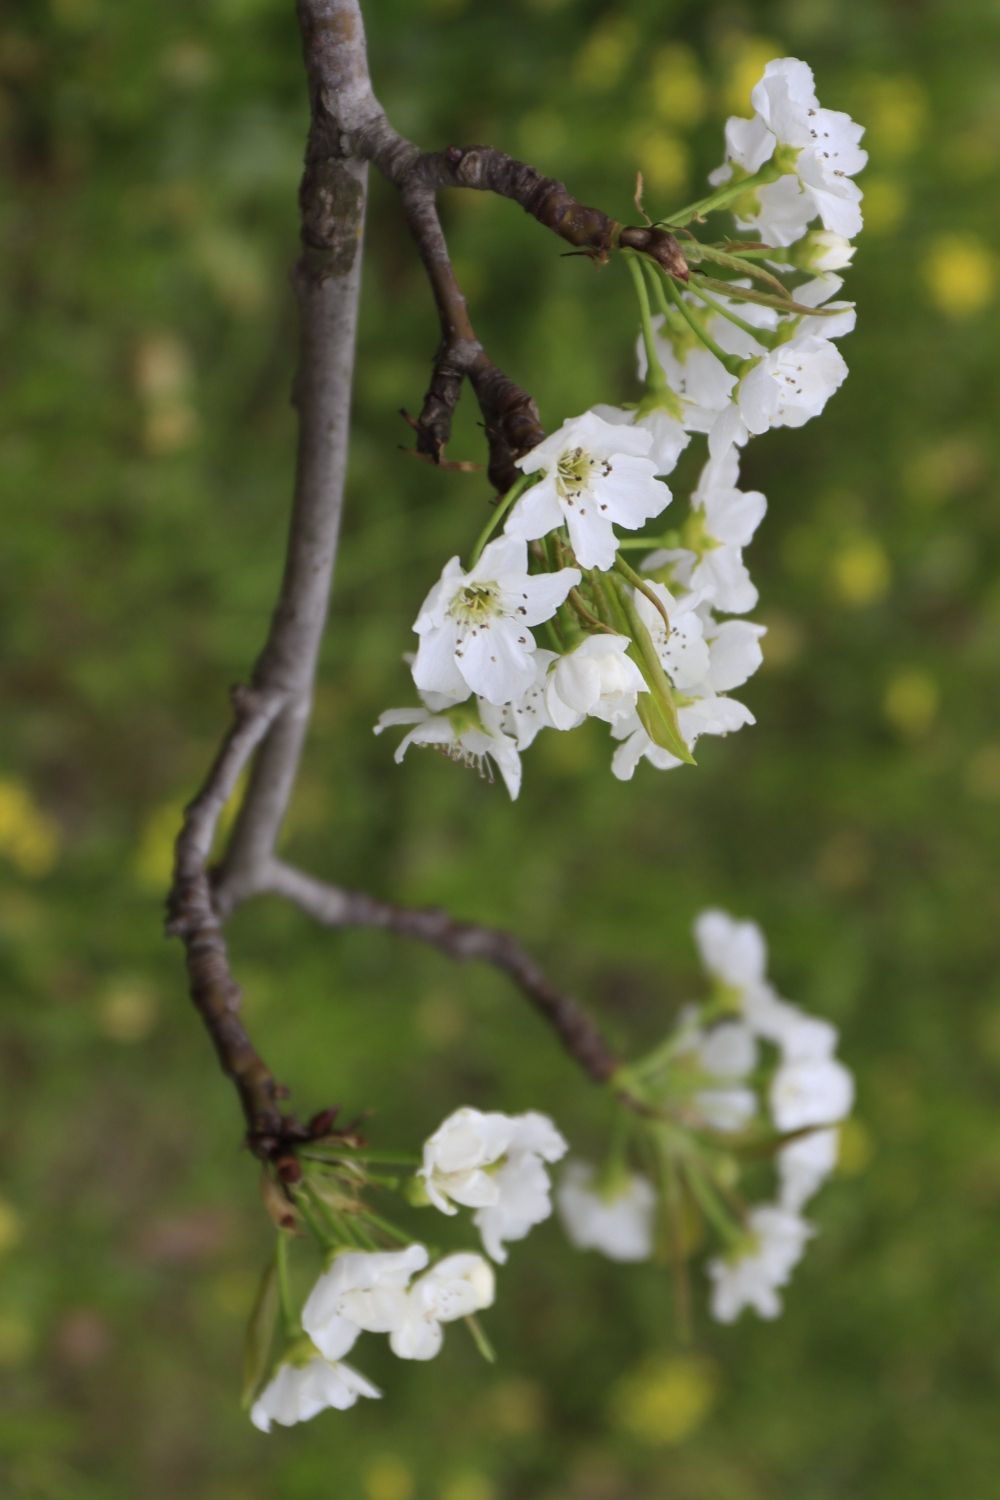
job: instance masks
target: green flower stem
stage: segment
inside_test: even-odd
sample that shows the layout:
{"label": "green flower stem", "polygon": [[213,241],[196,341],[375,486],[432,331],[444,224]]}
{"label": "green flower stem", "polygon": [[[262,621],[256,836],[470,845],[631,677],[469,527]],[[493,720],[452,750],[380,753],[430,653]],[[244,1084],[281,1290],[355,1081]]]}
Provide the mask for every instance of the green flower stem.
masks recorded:
{"label": "green flower stem", "polygon": [[295,1203],[307,1227],[325,1250],[344,1243],[343,1237],[333,1230],[332,1225],[328,1227],[319,1219],[314,1211],[316,1201],[305,1182],[294,1194]]}
{"label": "green flower stem", "polygon": [[747,333],[767,348],[773,348],[776,342],[774,331],[757,327],[743,319],[719,302],[701,287],[693,278],[689,283],[689,289],[716,312]]}
{"label": "green flower stem", "polygon": [[673,549],[682,546],[680,532],[676,529],[657,537],[635,537],[620,539],[617,544],[619,552],[623,551],[656,550],[664,548]]}
{"label": "green flower stem", "polygon": [[567,597],[569,603],[582,620],[588,624],[592,631],[617,634],[611,627],[605,624],[590,611],[577,588],[572,588]]}
{"label": "green flower stem", "polygon": [[732,375],[739,376],[742,372],[744,361],[737,356],[727,354],[708,333],[702,321],[694,312],[682,296],[670,278],[662,277],[657,284],[663,297],[670,300],[698,338]]}
{"label": "green flower stem", "polygon": [[408,1246],[412,1242],[412,1236],[400,1230],[389,1221],[384,1219],[366,1206],[362,1211],[362,1217],[372,1224],[384,1234],[398,1242]]}
{"label": "green flower stem", "polygon": [[287,1340],[299,1335],[300,1330],[300,1320],[291,1293],[288,1260],[288,1242],[291,1236],[286,1232],[279,1229],[275,1251],[275,1263],[277,1272],[280,1308],[284,1334]]}
{"label": "green flower stem", "polygon": [[626,250],[624,255],[633,283],[639,306],[642,337],[647,357],[647,367],[646,384],[648,389],[659,392],[667,388],[668,384],[666,376],[658,357],[656,350],[649,295],[641,264],[634,252]]}
{"label": "green flower stem", "polygon": [[680,732],[674,690],[664,670],[651,637],[631,598],[619,583],[615,574],[607,574],[608,591],[614,590],[626,619],[625,633],[632,639],[629,654],[638,666],[649,689],[648,703],[642,695],[637,704],[637,712],[643,727],[650,739],[683,763],[692,765],[696,763]]}
{"label": "green flower stem", "polygon": [[617,556],[614,566],[615,570],[651,603],[663,619],[666,631],[670,634],[671,626],[668,613],[662,602],[637,572],[621,558]]}
{"label": "green flower stem", "polygon": [[778,180],[784,174],[773,158],[753,174],[728,182],[711,194],[686,206],[659,223],[662,226],[675,229],[686,225],[696,218],[702,218],[709,213],[725,207],[745,193]]}
{"label": "green flower stem", "polygon": [[476,542],[470,559],[469,568],[474,567],[486,545],[499,523],[523,492],[536,482],[536,475],[521,475],[496,505],[487,523]]}
{"label": "green flower stem", "polygon": [[630,635],[629,621],[617,592],[610,579],[606,585],[604,576],[596,570],[591,570],[588,576],[596,603],[601,617],[614,632],[626,636]]}
{"label": "green flower stem", "polygon": [[734,1247],[740,1245],[744,1237],[741,1228],[734,1223],[709,1178],[696,1158],[689,1156],[681,1164],[682,1175],[696,1201],[708,1220],[726,1243]]}
{"label": "green flower stem", "polygon": [[475,1315],[469,1314],[463,1320],[469,1330],[478,1351],[487,1362],[493,1364],[498,1360],[494,1349]]}

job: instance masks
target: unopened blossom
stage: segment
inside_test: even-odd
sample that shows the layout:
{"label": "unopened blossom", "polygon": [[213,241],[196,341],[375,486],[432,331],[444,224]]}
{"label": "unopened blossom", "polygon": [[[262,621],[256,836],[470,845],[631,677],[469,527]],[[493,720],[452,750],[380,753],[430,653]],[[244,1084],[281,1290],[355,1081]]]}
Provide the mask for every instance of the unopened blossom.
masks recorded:
{"label": "unopened blossom", "polygon": [[580,1249],[595,1249],[616,1262],[636,1262],[648,1259],[653,1252],[656,1202],[656,1192],[646,1177],[626,1172],[612,1175],[605,1181],[593,1166],[581,1161],[570,1161],[565,1168],[558,1183],[556,1198],[560,1218],[570,1242]]}
{"label": "unopened blossom", "polygon": [[656,477],[656,466],[649,456],[654,441],[651,433],[637,426],[613,424],[588,411],[581,416],[570,420],[516,462],[525,474],[540,473],[543,477],[516,501],[505,526],[507,536],[531,541],[565,525],[577,560],[583,568],[610,569],[617,551],[613,525],[635,530],[664,510],[671,500],[670,489]]}
{"label": "unopened blossom", "polygon": [[792,1270],[801,1258],[808,1239],[813,1232],[812,1227],[794,1213],[777,1205],[764,1205],[751,1211],[748,1217],[746,1242],[727,1255],[714,1258],[707,1264],[707,1272],[712,1282],[711,1313],[719,1322],[733,1322],[746,1307],[752,1308],[763,1318],[773,1319],[782,1311],[777,1289],[787,1284]]}
{"label": "unopened blossom", "polygon": [[467,1317],[492,1305],[495,1294],[495,1274],[490,1264],[483,1256],[473,1253],[457,1253],[444,1258],[416,1280],[405,1294],[398,1317],[390,1332],[390,1347],[399,1358],[425,1360],[433,1358],[440,1350],[443,1340],[442,1324]]}
{"label": "unopened blossom", "polygon": [[582,576],[577,568],[565,568],[552,573],[529,574],[526,544],[511,534],[488,543],[475,565],[466,574],[457,557],[451,559],[421,609],[413,628],[421,640],[412,667],[414,681],[419,690],[463,698],[471,691],[496,706],[520,695],[533,680],[535,642],[530,628],[550,619]]}
{"label": "unopened blossom", "polygon": [[327,1360],[336,1360],[349,1351],[362,1331],[390,1333],[402,1316],[407,1286],[415,1273],[426,1267],[429,1257],[425,1246],[414,1244],[399,1251],[383,1252],[348,1251],[337,1254],[326,1272],[318,1278],[304,1305],[302,1315],[303,1328]]}
{"label": "unopened blossom", "polygon": [[766,352],[736,384],[731,403],[719,414],[709,435],[709,452],[714,457],[721,456],[731,444],[744,444],[750,435],[763,433],[774,427],[799,427],[821,413],[830,397],[846,379],[848,370],[842,355],[830,339],[802,333]]}
{"label": "unopened blossom", "polygon": [[699,1090],[694,1097],[694,1102],[706,1124],[717,1131],[728,1132],[741,1130],[756,1114],[758,1106],[756,1091],[743,1082],[757,1065],[757,1049],[756,1038],[749,1028],[739,1020],[723,1022],[695,1038],[692,1048],[701,1073],[714,1080],[712,1087]]}
{"label": "unopened blossom", "polygon": [[769,1103],[775,1124],[781,1131],[793,1131],[812,1126],[832,1125],[843,1119],[850,1111],[854,1098],[854,1083],[850,1071],[835,1058],[819,1058],[799,1057],[783,1062],[776,1071],[769,1090]]}
{"label": "unopened blossom", "polygon": [[743,492],[738,487],[739,452],[733,445],[722,454],[706,463],[691,498],[691,516],[682,533],[684,545],[680,549],[658,549],[644,560],[643,569],[651,573],[664,566],[675,566],[677,579],[710,602],[713,608],[725,613],[742,614],[755,606],[759,597],[742,557],[742,548],[749,544],[767,509],[764,494],[755,491]]}
{"label": "unopened blossom", "polygon": [[782,1207],[797,1213],[818,1190],[833,1171],[837,1161],[839,1142],[839,1132],[837,1128],[814,1129],[796,1138],[780,1149],[776,1159],[780,1187],[779,1194]]}
{"label": "unopened blossom", "polygon": [[[812,230],[788,252],[788,261],[797,268],[815,274],[826,272],[836,272],[849,266],[854,256],[856,247],[846,236],[826,230]],[[799,300],[798,292],[795,300]]]}
{"label": "unopened blossom", "polygon": [[635,710],[638,693],[648,690],[638,666],[626,655],[631,643],[628,637],[610,634],[596,634],[585,638],[571,651],[557,658],[547,675],[545,700],[548,717],[555,728],[568,731],[589,715],[613,724]]}
{"label": "unopened blossom", "polygon": [[343,1410],[354,1405],[359,1397],[379,1398],[381,1391],[352,1367],[342,1362],[329,1361],[314,1352],[312,1357],[306,1356],[303,1362],[284,1362],[252,1406],[250,1414],[253,1425],[265,1433],[269,1432],[272,1423],[288,1426],[308,1420],[327,1408]]}
{"label": "unopened blossom", "polygon": [[521,765],[517,741],[504,731],[504,710],[480,699],[456,704],[445,695],[423,694],[425,706],[421,708],[395,709],[383,712],[374,728],[376,734],[394,726],[413,725],[394,751],[394,761],[401,763],[410,745],[431,746],[458,763],[475,769],[483,779],[493,780],[491,765],[496,765],[512,800],[517,798],[521,782]]}
{"label": "unopened blossom", "polygon": [[[710,176],[715,185],[730,180],[733,165],[751,175],[774,157],[785,174],[775,182],[754,188],[751,212],[741,202],[738,206],[740,229],[754,230],[780,246],[797,240],[811,219],[818,215],[826,229],[850,240],[862,228],[861,192],[852,179],[867,163],[867,153],[858,146],[864,129],[842,112],[822,109],[816,96],[812,71],[805,63],[792,57],[770,61],[750,97],[756,115],[750,120],[732,117],[726,125],[726,165]],[[798,216],[793,212],[791,201],[793,193],[802,200]]]}
{"label": "unopened blossom", "polygon": [[601,403],[591,408],[592,412],[606,422],[618,425],[629,425],[648,432],[653,440],[647,456],[653,464],[658,476],[666,476],[673,472],[679,457],[690,441],[690,435],[682,423],[682,408],[678,397],[668,389],[661,399],[662,404],[647,405],[645,401],[637,408],[625,408]]}

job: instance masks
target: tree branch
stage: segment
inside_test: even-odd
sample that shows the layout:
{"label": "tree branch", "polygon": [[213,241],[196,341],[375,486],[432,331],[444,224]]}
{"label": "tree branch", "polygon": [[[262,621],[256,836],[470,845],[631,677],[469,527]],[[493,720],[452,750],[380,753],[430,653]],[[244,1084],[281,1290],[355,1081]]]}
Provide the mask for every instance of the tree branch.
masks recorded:
{"label": "tree branch", "polygon": [[[594,1081],[607,1082],[618,1065],[598,1030],[573,999],[555,988],[523,948],[507,933],[453,919],[442,911],[408,909],[324,884],[274,859],[274,850],[297,776],[338,543],[346,466],[368,161],[397,186],[434,294],[443,334],[418,424],[418,450],[440,463],[463,380],[470,380],[484,415],[493,484],[506,490],[514,477],[513,461],[543,437],[534,401],[495,366],[477,339],[448,254],[435,198],[442,186],[470,187],[511,197],[561,238],[599,261],[623,245],[651,254],[679,277],[687,274],[678,246],[665,231],[624,229],[605,215],[578,203],[561,184],[499,152],[480,147],[423,153],[394,130],[371,91],[359,0],[297,0],[311,108],[300,201],[302,251],[295,271],[301,354],[293,393],[300,425],[294,493],[284,573],[271,627],[248,686],[233,689],[233,719],[206,780],[187,810],[178,838],[166,930],[184,940],[191,994],[224,1069],[236,1085],[246,1123],[248,1144],[257,1156],[274,1161],[311,1134],[278,1104],[286,1094],[256,1051],[239,1016],[241,993],[231,971],[222,930],[223,919],[246,897],[266,891],[281,893],[327,926],[366,925],[414,937],[459,960],[480,959],[506,972],[554,1029],[568,1052]],[[222,866],[213,877],[208,865],[221,811],[251,761],[250,781]]]}
{"label": "tree branch", "polygon": [[456,961],[483,961],[506,973],[557,1034],[567,1052],[595,1082],[605,1083],[620,1065],[596,1026],[575,999],[552,984],[538,964],[511,933],[476,923],[458,920],[441,908],[414,908],[379,900],[369,894],[330,885],[284,862],[275,860],[259,881],[254,894],[278,894],[297,905],[312,918],[328,928],[370,927],[413,938],[437,949]]}

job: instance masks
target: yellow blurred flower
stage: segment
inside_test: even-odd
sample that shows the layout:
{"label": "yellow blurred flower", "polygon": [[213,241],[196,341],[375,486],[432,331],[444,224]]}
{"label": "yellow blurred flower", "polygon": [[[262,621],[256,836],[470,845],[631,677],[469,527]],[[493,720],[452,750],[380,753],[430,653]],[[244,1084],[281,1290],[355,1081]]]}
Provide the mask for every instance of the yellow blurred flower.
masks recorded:
{"label": "yellow blurred flower", "polygon": [[867,137],[864,143],[877,161],[900,158],[915,151],[923,136],[930,113],[929,101],[926,92],[917,79],[907,76],[874,76],[862,80],[858,117],[867,125]]}
{"label": "yellow blurred flower", "polygon": [[850,1118],[843,1123],[840,1128],[836,1169],[839,1174],[854,1176],[863,1172],[869,1164],[874,1151],[874,1146],[870,1132],[862,1122],[856,1118]]}
{"label": "yellow blurred flower", "polygon": [[145,414],[143,431],[144,443],[148,451],[155,454],[173,452],[187,445],[196,432],[199,419],[189,398],[193,372],[190,356],[184,343],[171,331],[158,331],[145,334],[136,346],[133,366],[135,383]]}
{"label": "yellow blurred flower", "polygon": [[368,1500],[410,1500],[415,1493],[413,1474],[402,1461],[393,1455],[383,1455],[373,1460],[368,1466],[364,1475],[364,1493]]}
{"label": "yellow blurred flower", "polygon": [[0,1197],[0,1253],[7,1251],[19,1242],[23,1234],[23,1222],[20,1215],[13,1205]]}
{"label": "yellow blurred flower", "polygon": [[59,840],[57,823],[36,804],[28,788],[12,778],[0,779],[0,857],[6,858],[24,877],[36,878],[47,874],[56,862]]}
{"label": "yellow blurred flower", "polygon": [[717,1366],[704,1356],[685,1354],[651,1358],[619,1381],[612,1394],[612,1412],[617,1426],[643,1442],[652,1445],[669,1445],[683,1441],[701,1425],[716,1403],[719,1387]]}
{"label": "yellow blurred flower", "polygon": [[[631,134],[626,147],[634,156],[636,165],[642,173],[646,189],[661,195],[678,194],[686,185],[689,177],[690,155],[687,145],[678,137],[660,130],[642,130]],[[655,218],[660,212],[659,205],[645,205]],[[674,205],[664,205],[664,212]]]}
{"label": "yellow blurred flower", "polygon": [[764,37],[740,35],[728,37],[724,49],[725,67],[722,106],[727,112],[743,116],[751,116],[750,94],[762,75],[767,62],[784,55],[785,50],[777,43]]}
{"label": "yellow blurred flower", "polygon": [[159,998],[153,989],[142,981],[125,978],[116,982],[101,1001],[98,1012],[98,1024],[102,1033],[111,1040],[123,1043],[134,1043],[144,1040],[155,1026],[159,1011]]}
{"label": "yellow blurred flower", "polygon": [[[141,829],[132,861],[133,874],[140,884],[151,890],[165,891],[172,876],[175,842],[181,826],[185,804],[183,799],[172,799],[154,808],[148,815]],[[224,838],[232,826],[241,802],[246,783],[245,777],[241,777],[233,794],[220,815],[216,838]]]}
{"label": "yellow blurred flower", "polygon": [[618,83],[631,60],[639,41],[640,34],[635,22],[621,14],[609,17],[597,25],[587,38],[578,52],[573,64],[574,79],[580,88],[594,92],[608,92]]}
{"label": "yellow blurred flower", "polygon": [[925,255],[922,270],[926,293],[931,303],[942,311],[956,318],[965,318],[979,312],[994,300],[997,285],[998,265],[996,254],[983,240],[968,232],[954,232],[940,235],[932,242]]}
{"label": "yellow blurred flower", "polygon": [[937,715],[940,697],[938,685],[931,675],[921,669],[906,669],[895,674],[886,685],[882,706],[884,716],[891,726],[905,736],[917,738],[925,734],[931,727]]}
{"label": "yellow blurred flower", "polygon": [[696,55],[691,48],[680,42],[660,48],[654,55],[650,66],[649,85],[653,109],[660,118],[671,125],[689,128],[699,123],[705,114],[707,102],[707,87]]}
{"label": "yellow blurred flower", "polygon": [[844,605],[855,608],[863,608],[880,600],[886,593],[890,584],[891,570],[889,559],[881,545],[874,537],[860,534],[843,543],[833,554],[830,565],[833,591]]}
{"label": "yellow blurred flower", "polygon": [[14,1311],[1,1311],[0,1316],[0,1367],[12,1368],[22,1364],[27,1360],[33,1348],[35,1340],[34,1329],[26,1317]]}
{"label": "yellow blurred flower", "polygon": [[972,756],[966,767],[965,780],[967,788],[972,795],[984,801],[1000,801],[1000,742],[982,745]]}
{"label": "yellow blurred flower", "polygon": [[497,1382],[486,1399],[488,1421],[495,1430],[508,1435],[521,1435],[539,1431],[545,1424],[545,1393],[540,1385],[526,1378],[512,1377]]}
{"label": "yellow blurred flower", "polygon": [[865,234],[891,234],[903,220],[908,208],[908,195],[906,189],[897,179],[884,175],[865,176],[863,208]]}
{"label": "yellow blurred flower", "polygon": [[479,1473],[470,1472],[459,1476],[447,1483],[440,1493],[440,1500],[494,1500],[498,1492],[493,1482],[484,1475]]}

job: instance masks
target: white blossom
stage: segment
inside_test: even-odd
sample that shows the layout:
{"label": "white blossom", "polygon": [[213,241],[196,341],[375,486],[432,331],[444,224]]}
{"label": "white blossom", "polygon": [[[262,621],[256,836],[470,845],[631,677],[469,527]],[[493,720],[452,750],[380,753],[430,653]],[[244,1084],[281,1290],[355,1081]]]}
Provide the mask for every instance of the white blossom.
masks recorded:
{"label": "white blossom", "polygon": [[765,938],[758,924],[750,920],[738,920],[715,908],[703,911],[694,922],[694,938],[703,966],[712,978],[736,992],[740,998],[766,984],[767,951]]}
{"label": "white blossom", "polygon": [[344,1410],[354,1405],[359,1396],[379,1398],[381,1391],[357,1371],[347,1364],[329,1361],[318,1355],[302,1363],[282,1363],[273,1377],[251,1408],[251,1421],[260,1431],[269,1432],[273,1422],[286,1426],[309,1420],[321,1411],[329,1408]]}
{"label": "white blossom", "polygon": [[[709,432],[718,416],[728,405],[737,379],[699,337],[686,321],[660,316],[653,319],[655,353],[668,381],[672,396],[679,402],[681,423],[688,432]],[[726,353],[742,359],[758,357],[765,352],[766,344],[724,316],[725,311],[735,313],[741,320],[768,333],[776,328],[779,316],[773,309],[722,295],[716,296],[717,308],[711,308],[685,292],[684,299],[711,339]],[[648,371],[648,358],[644,340],[640,337],[636,345],[638,378],[645,379]],[[750,288],[750,280],[744,279],[732,283],[735,287]]]}
{"label": "white blossom", "polygon": [[794,299],[802,306],[825,309],[822,315],[799,315],[795,323],[795,336],[810,335],[829,340],[841,337],[853,331],[856,325],[856,306],[846,301],[830,302],[843,285],[843,278],[830,271],[824,271],[794,290]]}
{"label": "white blossom", "polygon": [[766,511],[766,498],[758,491],[743,492],[737,487],[739,460],[738,450],[733,446],[705,464],[691,499],[691,517],[685,529],[683,549],[659,549],[645,558],[642,569],[649,574],[664,566],[674,566],[676,578],[724,613],[741,614],[754,607],[759,597],[742,557],[742,548],[749,544]]}
{"label": "white blossom", "polygon": [[778,1205],[765,1205],[752,1210],[748,1216],[748,1242],[736,1252],[711,1259],[706,1268],[712,1281],[711,1314],[721,1323],[733,1322],[744,1308],[751,1307],[763,1318],[774,1318],[781,1312],[781,1302],[776,1290],[786,1284],[794,1267],[801,1258],[813,1229],[796,1214]]}
{"label": "white blossom", "polygon": [[540,1222],[551,1213],[549,1177],[544,1164],[560,1160],[568,1146],[550,1119],[534,1110],[518,1116],[482,1112],[467,1107],[455,1111],[426,1142],[419,1173],[431,1202],[445,1213],[454,1213],[456,1203],[477,1209],[474,1219],[488,1253],[498,1262],[505,1262],[504,1241],[522,1239],[533,1225]]}
{"label": "white blossom", "polygon": [[[728,688],[744,682],[758,667],[762,658],[759,643],[764,628],[741,621],[714,622],[709,615],[708,628],[714,632],[712,639],[705,639],[706,622],[699,610],[702,602],[698,594],[672,598],[662,584],[651,582],[649,587],[665,605],[672,626],[669,633],[658,611],[640,594],[636,595],[636,606],[652,636],[665,671],[682,696],[677,715],[679,732],[690,750],[703,735],[723,736],[755,722],[752,713],[741,703],[725,695]],[[612,737],[621,741],[612,758],[612,773],[620,780],[630,780],[642,758],[658,769],[672,769],[681,763],[672,753],[653,742],[636,715],[612,725]]]}
{"label": "white blossom", "polygon": [[471,1253],[457,1253],[444,1258],[416,1280],[405,1294],[399,1316],[390,1332],[390,1347],[397,1356],[404,1359],[427,1360],[437,1355],[443,1341],[442,1324],[464,1318],[492,1305],[495,1294],[495,1276],[492,1268],[482,1255]]}
{"label": "white blossom", "polygon": [[504,528],[508,535],[528,542],[566,524],[575,556],[582,567],[611,568],[617,548],[612,524],[635,530],[663,511],[671,499],[670,490],[656,475],[656,466],[648,455],[653,445],[652,434],[640,427],[613,424],[590,412],[570,420],[516,462],[525,474],[541,472],[542,478],[516,501]]}
{"label": "white blossom", "polygon": [[626,653],[631,643],[628,637],[609,634],[595,634],[584,638],[573,650],[557,658],[548,674],[545,689],[545,704],[551,724],[559,730],[570,730],[589,715],[612,724],[634,711],[638,693],[648,690],[639,668]]}
{"label": "white blossom", "polygon": [[580,1249],[595,1249],[614,1261],[636,1262],[648,1259],[653,1252],[656,1199],[656,1192],[648,1180],[637,1174],[624,1172],[604,1184],[593,1166],[581,1161],[569,1161],[560,1178],[555,1197],[561,1221],[571,1243]]}
{"label": "white blossom", "polygon": [[826,230],[811,230],[796,246],[790,254],[791,263],[800,269],[814,273],[835,272],[850,266],[856,247],[846,236]]}
{"label": "white blossom", "polygon": [[799,333],[762,356],[740,380],[733,391],[733,401],[718,415],[709,435],[709,450],[713,457],[721,456],[732,443],[743,444],[751,434],[760,434],[774,427],[799,427],[821,413],[830,397],[844,381],[848,372],[843,356],[830,340],[810,333]]}
{"label": "white blossom", "polygon": [[854,1098],[854,1083],[850,1071],[835,1058],[798,1057],[783,1062],[774,1075],[769,1092],[769,1103],[775,1123],[781,1131],[792,1131],[812,1126],[832,1125],[841,1120],[850,1112]]}
{"label": "white blossom", "polygon": [[823,1184],[836,1165],[839,1143],[839,1132],[837,1128],[814,1129],[791,1141],[780,1149],[777,1155],[781,1206],[793,1212],[798,1212]]}
{"label": "white blossom", "polygon": [[757,1062],[757,1043],[751,1030],[740,1021],[725,1021],[693,1039],[692,1047],[701,1072],[717,1081],[712,1087],[700,1090],[694,1095],[694,1102],[705,1121],[711,1128],[723,1132],[740,1131],[757,1113],[757,1096],[755,1090],[741,1082],[753,1071]]}
{"label": "white blossom", "polygon": [[542,729],[554,727],[546,705],[546,687],[550,667],[560,659],[559,654],[551,650],[537,649],[534,655],[535,675],[531,683],[519,698],[513,699],[503,705],[499,718],[499,724],[504,733],[514,740],[517,749],[520,753],[529,748]]}
{"label": "white blossom", "polygon": [[750,120],[732,117],[725,128],[727,164],[709,178],[716,185],[730,180],[733,163],[752,175],[776,154],[785,174],[775,182],[753,189],[753,210],[747,215],[738,203],[740,229],[755,231],[776,245],[788,245],[800,237],[807,224],[818,214],[827,230],[850,240],[862,228],[861,192],[852,179],[867,163],[867,153],[858,146],[864,130],[842,112],[823,109],[818,103],[811,69],[799,59],[787,58],[770,61],[750,97],[756,115]]}
{"label": "white blossom", "polygon": [[425,1246],[413,1244],[400,1251],[382,1252],[340,1252],[315,1283],[303,1308],[302,1319],[303,1328],[327,1360],[336,1360],[348,1352],[362,1331],[391,1332],[401,1319],[408,1284],[413,1274],[426,1266],[429,1258]]}
{"label": "white blossom", "polygon": [[576,568],[565,568],[553,573],[529,574],[526,543],[508,534],[489,543],[469,573],[464,572],[457,557],[450,560],[423,605],[413,628],[421,639],[411,671],[418,689],[462,699],[470,690],[496,706],[520,696],[533,680],[535,642],[529,628],[550,619],[582,576]]}
{"label": "white blossom", "polygon": [[518,746],[514,738],[504,732],[505,711],[481,699],[455,704],[444,695],[424,694],[425,706],[420,708],[386,710],[380,717],[375,727],[377,734],[391,727],[405,725],[415,726],[401,740],[394,753],[394,761],[400,763],[411,745],[431,746],[458,763],[473,768],[485,779],[492,781],[491,762],[499,770],[511,799],[517,798],[521,782],[521,767]]}
{"label": "white blossom", "polygon": [[682,410],[678,397],[668,390],[665,397],[668,403],[677,407],[676,415],[665,405],[652,406],[645,410],[641,408],[624,408],[606,404],[595,405],[591,411],[605,422],[617,425],[630,425],[650,433],[653,442],[647,455],[659,476],[669,475],[676,466],[679,457],[691,439],[681,420]]}

